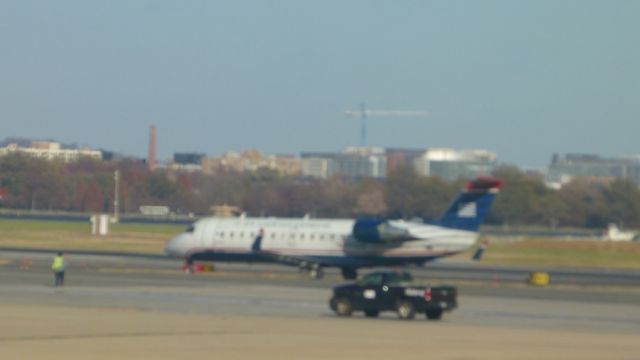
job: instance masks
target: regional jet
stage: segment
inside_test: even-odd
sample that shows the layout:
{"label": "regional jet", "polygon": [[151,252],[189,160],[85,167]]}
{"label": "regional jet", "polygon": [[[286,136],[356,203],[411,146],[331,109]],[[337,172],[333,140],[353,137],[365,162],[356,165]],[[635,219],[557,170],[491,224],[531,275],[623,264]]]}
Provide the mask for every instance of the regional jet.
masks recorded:
{"label": "regional jet", "polygon": [[495,197],[502,185],[502,181],[492,178],[479,178],[469,182],[438,220],[428,222],[366,218],[354,219],[268,218],[253,218],[242,215],[234,218],[211,217],[198,220],[184,232],[166,242],[165,251],[168,255],[185,259],[187,269],[193,269],[194,261],[267,262],[296,266],[305,271],[313,278],[322,278],[323,268],[334,267],[340,268],[344,279],[355,279],[359,268],[386,266],[422,265],[429,261],[463,252],[474,246],[477,240],[478,230],[487,215]]}

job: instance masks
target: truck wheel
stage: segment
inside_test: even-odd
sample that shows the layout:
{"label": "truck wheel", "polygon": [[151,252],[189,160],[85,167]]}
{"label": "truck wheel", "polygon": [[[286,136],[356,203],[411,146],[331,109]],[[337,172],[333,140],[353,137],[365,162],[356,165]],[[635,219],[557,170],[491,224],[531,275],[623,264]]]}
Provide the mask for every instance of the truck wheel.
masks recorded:
{"label": "truck wheel", "polygon": [[366,317],[378,317],[379,315],[379,311],[375,310],[365,310],[364,312]]}
{"label": "truck wheel", "polygon": [[415,314],[415,309],[412,303],[408,301],[401,301],[397,303],[396,308],[397,313],[399,318],[405,320],[409,320],[414,318]]}
{"label": "truck wheel", "polygon": [[351,316],[352,312],[352,308],[351,304],[349,300],[344,298],[339,298],[335,300],[335,311],[338,316],[346,317]]}
{"label": "truck wheel", "polygon": [[443,311],[440,309],[436,309],[432,310],[428,310],[426,311],[426,315],[427,319],[432,320],[440,320],[442,317]]}

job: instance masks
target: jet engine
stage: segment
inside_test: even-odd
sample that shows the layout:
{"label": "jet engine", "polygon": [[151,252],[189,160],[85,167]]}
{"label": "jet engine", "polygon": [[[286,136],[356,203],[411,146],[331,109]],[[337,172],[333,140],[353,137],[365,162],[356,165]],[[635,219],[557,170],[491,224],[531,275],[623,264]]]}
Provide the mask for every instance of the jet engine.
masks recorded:
{"label": "jet engine", "polygon": [[390,243],[411,240],[412,238],[407,230],[391,225],[388,221],[381,219],[357,219],[353,227],[353,235],[357,241],[368,243]]}

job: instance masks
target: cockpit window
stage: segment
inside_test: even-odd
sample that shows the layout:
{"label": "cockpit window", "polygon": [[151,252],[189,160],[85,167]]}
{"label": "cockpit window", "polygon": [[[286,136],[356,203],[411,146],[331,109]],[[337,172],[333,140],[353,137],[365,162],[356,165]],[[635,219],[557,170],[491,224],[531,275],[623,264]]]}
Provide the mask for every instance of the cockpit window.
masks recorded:
{"label": "cockpit window", "polygon": [[193,224],[189,226],[185,231],[185,232],[189,233],[193,233],[195,229],[195,225]]}

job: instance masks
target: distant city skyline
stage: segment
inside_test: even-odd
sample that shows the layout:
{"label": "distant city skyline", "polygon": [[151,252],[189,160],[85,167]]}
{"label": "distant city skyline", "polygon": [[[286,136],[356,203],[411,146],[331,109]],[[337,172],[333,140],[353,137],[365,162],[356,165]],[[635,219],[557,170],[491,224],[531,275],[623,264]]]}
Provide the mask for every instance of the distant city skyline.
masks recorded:
{"label": "distant city skyline", "polygon": [[167,159],[174,153],[195,152],[213,155],[235,150],[256,149],[265,153],[299,154],[306,151],[337,151],[360,144],[360,120],[345,116],[345,110],[358,110],[363,102],[370,108],[427,111],[428,118],[373,118],[368,121],[368,142],[372,147],[486,149],[497,153],[499,161],[527,168],[547,168],[554,153],[590,153],[608,157],[640,154],[637,138],[640,128],[640,47],[633,45],[640,30],[640,1],[555,1],[515,2],[502,0],[472,1],[330,1],[318,2],[241,0],[233,2],[211,1],[74,1],[0,0],[0,138],[18,137],[84,144],[146,159],[149,125],[156,124],[158,159]]}

